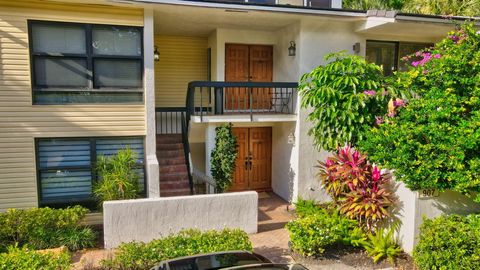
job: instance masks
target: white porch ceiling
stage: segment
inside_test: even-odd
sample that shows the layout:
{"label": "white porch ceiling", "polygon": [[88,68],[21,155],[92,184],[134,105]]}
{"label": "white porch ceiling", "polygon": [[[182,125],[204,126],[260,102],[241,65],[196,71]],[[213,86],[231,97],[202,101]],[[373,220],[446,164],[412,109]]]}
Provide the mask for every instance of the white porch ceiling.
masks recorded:
{"label": "white porch ceiling", "polygon": [[194,36],[206,36],[217,28],[226,28],[273,31],[280,29],[299,20],[298,15],[256,11],[249,11],[218,9],[213,8],[183,7],[166,5],[162,5],[154,8],[154,18],[155,34],[179,35]]}

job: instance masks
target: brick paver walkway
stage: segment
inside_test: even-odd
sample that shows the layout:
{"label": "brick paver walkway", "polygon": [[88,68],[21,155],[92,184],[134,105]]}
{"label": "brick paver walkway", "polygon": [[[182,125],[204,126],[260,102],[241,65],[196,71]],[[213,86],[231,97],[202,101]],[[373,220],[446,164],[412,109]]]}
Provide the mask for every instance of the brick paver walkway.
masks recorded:
{"label": "brick paver walkway", "polygon": [[265,256],[274,262],[279,263],[283,263],[294,262],[288,251],[288,245],[289,237],[288,233],[284,227],[287,222],[293,218],[293,212],[288,210],[289,203],[285,201],[273,193],[268,193],[268,197],[264,194],[260,194],[258,215],[258,233],[249,236],[254,248],[254,251]]}

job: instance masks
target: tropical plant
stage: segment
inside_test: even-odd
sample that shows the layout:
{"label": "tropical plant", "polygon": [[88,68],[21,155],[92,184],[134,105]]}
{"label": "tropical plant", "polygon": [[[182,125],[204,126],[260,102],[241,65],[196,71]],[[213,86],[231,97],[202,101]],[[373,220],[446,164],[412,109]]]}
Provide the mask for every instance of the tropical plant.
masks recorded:
{"label": "tropical plant", "polygon": [[391,177],[388,172],[383,172],[376,166],[372,165],[367,161],[367,157],[361,154],[356,150],[348,146],[340,148],[324,162],[319,163],[320,172],[319,177],[324,188],[338,206],[341,213],[345,215],[349,218],[357,220],[367,230],[373,230],[379,222],[390,216],[395,201],[394,194],[389,189],[389,182]]}
{"label": "tropical plant", "polygon": [[403,10],[407,12],[424,14],[439,15],[446,15],[469,16],[480,16],[480,1],[476,0],[451,0],[447,1],[443,0],[408,0],[405,4]]}
{"label": "tropical plant", "polygon": [[225,229],[220,231],[210,231],[202,232],[198,230],[184,230],[176,234],[173,234],[163,238],[154,240],[148,243],[135,242],[123,243],[116,249],[114,258],[105,260],[101,262],[104,269],[124,269],[132,270],[149,269],[159,262],[165,260],[181,257],[205,253],[235,250],[241,250],[252,251],[252,245],[247,234],[243,231],[236,229]]}
{"label": "tropical plant", "polygon": [[289,232],[292,249],[296,252],[304,256],[312,256],[321,254],[325,251],[325,247],[336,243],[349,244],[351,240],[350,235],[351,230],[356,226],[356,222],[343,216],[336,210],[332,208],[328,209],[319,208],[315,213],[301,218],[296,219],[287,223],[286,227]]}
{"label": "tropical plant", "polygon": [[388,230],[383,228],[378,229],[375,233],[369,233],[366,241],[363,241],[362,245],[366,250],[368,255],[373,259],[375,263],[385,258],[391,263],[394,264],[394,259],[401,254],[402,250],[399,246],[395,238],[394,234],[397,226],[391,226]]}
{"label": "tropical plant", "polygon": [[71,268],[70,261],[70,255],[66,252],[63,251],[59,253],[47,252],[40,253],[40,252],[25,248],[19,248],[16,246],[10,246],[5,253],[0,253],[0,270],[11,270],[15,269],[30,270],[66,270]]}
{"label": "tropical plant", "polygon": [[409,1],[410,0],[344,0],[342,3],[342,8],[348,9],[365,10],[377,9],[382,10],[400,10],[404,7],[405,3]]}
{"label": "tropical plant", "polygon": [[[418,98],[412,99],[392,117],[380,125],[372,128],[365,134],[364,139],[358,143],[359,149],[368,154],[370,160],[394,170],[396,180],[404,182],[411,190],[430,189],[446,190],[451,189],[465,194],[480,193],[480,113],[480,34],[472,24],[466,24],[433,47],[430,51],[419,52],[420,60],[413,62],[410,70],[401,74],[396,87],[404,90],[408,89],[414,92]],[[480,195],[476,195],[476,200],[480,202]]]}
{"label": "tropical plant", "polygon": [[96,198],[102,203],[105,201],[111,200],[132,199],[137,198],[139,192],[138,181],[140,177],[138,172],[135,168],[137,164],[138,155],[128,147],[118,151],[116,154],[109,157],[105,156],[98,156],[96,170],[99,179],[94,186],[93,192]]}
{"label": "tropical plant", "polygon": [[237,154],[237,142],[235,137],[232,132],[232,124],[230,123],[216,127],[216,131],[215,146],[211,153],[211,158],[210,162],[211,166],[211,173],[214,180],[216,184],[216,188],[218,192],[223,192],[228,189],[231,185],[233,180],[233,174],[235,170]]}
{"label": "tropical plant", "polygon": [[67,246],[71,251],[94,246],[96,237],[94,231],[90,228],[80,224],[88,212],[88,209],[78,206],[62,209],[41,208],[21,209],[9,209],[5,212],[0,214],[0,252],[5,251],[8,246],[16,246],[20,247],[27,246],[33,249],[37,249],[54,248],[62,246]]}
{"label": "tropical plant", "polygon": [[313,122],[313,126],[309,131],[309,135],[313,136],[315,145],[326,150],[334,150],[339,146],[344,145],[348,142],[354,144],[363,138],[363,132],[376,123],[376,116],[386,114],[389,95],[383,87],[384,80],[381,68],[373,63],[369,63],[363,58],[353,55],[348,55],[344,52],[326,54],[325,61],[330,62],[324,66],[319,66],[301,77],[299,87],[302,98],[301,103],[303,108],[312,109],[306,120]]}
{"label": "tropical plant", "polygon": [[451,215],[449,216],[442,216],[432,219],[424,219],[423,223],[420,228],[419,241],[414,250],[413,257],[416,264],[421,270],[434,269],[457,269],[461,270],[474,269],[480,269],[480,215],[461,216],[457,215]]}

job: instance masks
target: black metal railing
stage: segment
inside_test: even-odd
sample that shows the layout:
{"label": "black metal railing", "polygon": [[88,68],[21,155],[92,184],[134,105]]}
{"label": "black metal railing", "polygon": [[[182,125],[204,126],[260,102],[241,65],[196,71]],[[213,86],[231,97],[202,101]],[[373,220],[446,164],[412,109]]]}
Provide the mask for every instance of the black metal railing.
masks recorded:
{"label": "black metal railing", "polygon": [[181,134],[182,128],[181,116],[186,113],[186,107],[158,107],[154,110],[156,110],[156,134]]}
{"label": "black metal railing", "polygon": [[191,166],[190,150],[188,136],[188,128],[189,122],[187,122],[186,117],[187,109],[184,107],[156,107],[156,134],[181,134],[184,153],[188,174],[189,183],[190,189],[190,193],[193,194],[194,188]]}
{"label": "black metal railing", "polygon": [[201,117],[209,115],[236,114],[250,114],[251,118],[254,114],[294,114],[296,109],[297,93],[298,83],[294,82],[223,82],[201,81],[195,81],[188,84],[186,105],[187,109],[187,123],[190,119],[190,115],[197,115]]}

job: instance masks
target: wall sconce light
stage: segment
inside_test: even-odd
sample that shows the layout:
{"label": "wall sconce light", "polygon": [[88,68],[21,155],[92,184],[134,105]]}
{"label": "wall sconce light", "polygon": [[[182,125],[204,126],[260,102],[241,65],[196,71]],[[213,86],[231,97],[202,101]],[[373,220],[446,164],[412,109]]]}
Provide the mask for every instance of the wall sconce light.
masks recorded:
{"label": "wall sconce light", "polygon": [[295,56],[296,54],[296,45],[294,41],[290,41],[290,45],[288,49],[288,55],[291,56]]}
{"label": "wall sconce light", "polygon": [[359,52],[360,54],[360,43],[358,42],[354,44],[353,47],[353,51],[358,54]]}
{"label": "wall sconce light", "polygon": [[295,137],[294,132],[291,132],[288,136],[288,142],[286,143],[293,145],[295,144]]}
{"label": "wall sconce light", "polygon": [[160,52],[159,54],[157,46],[154,46],[154,61],[159,61],[160,59]]}

